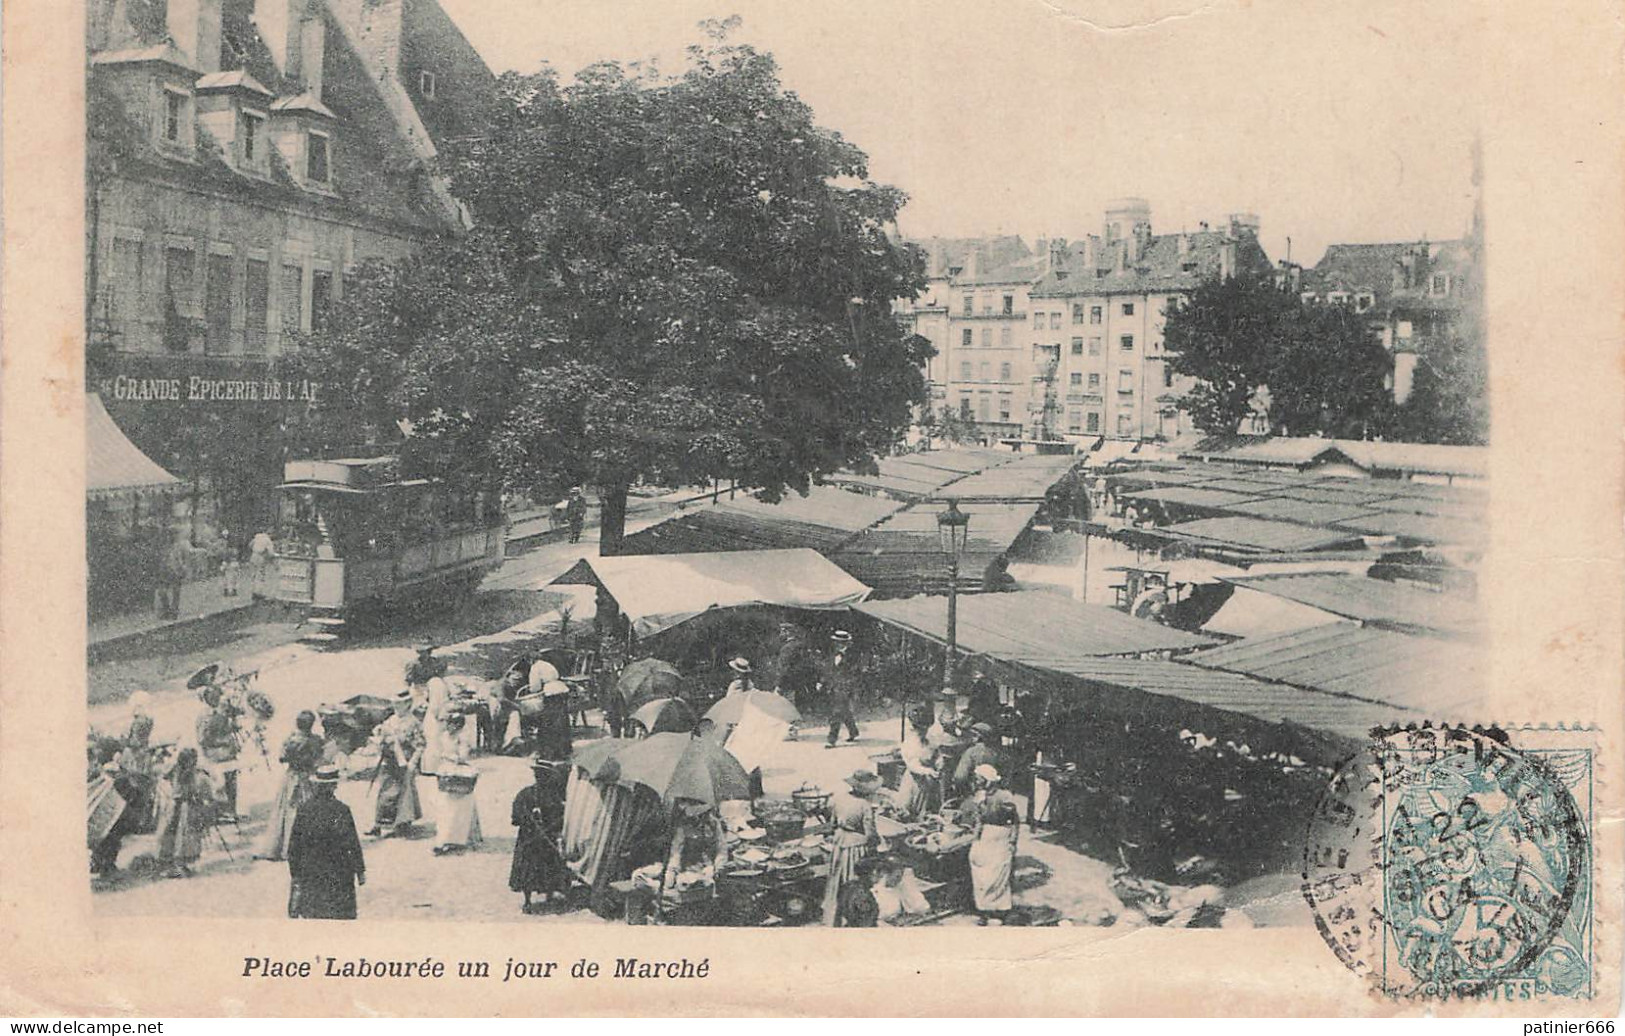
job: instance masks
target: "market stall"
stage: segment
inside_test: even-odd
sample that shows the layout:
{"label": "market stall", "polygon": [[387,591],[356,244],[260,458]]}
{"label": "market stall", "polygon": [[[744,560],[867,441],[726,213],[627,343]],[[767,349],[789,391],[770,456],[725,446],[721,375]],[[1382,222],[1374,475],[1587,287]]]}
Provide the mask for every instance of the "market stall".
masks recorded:
{"label": "market stall", "polygon": [[567,788],[563,843],[566,865],[593,891],[595,908],[603,910],[632,899],[651,901],[659,908],[676,909],[716,898],[716,862],[723,850],[719,809],[722,803],[749,799],[749,779],[736,760],[718,745],[685,733],[667,732],[636,740],[608,739],[588,745],[575,755]]}

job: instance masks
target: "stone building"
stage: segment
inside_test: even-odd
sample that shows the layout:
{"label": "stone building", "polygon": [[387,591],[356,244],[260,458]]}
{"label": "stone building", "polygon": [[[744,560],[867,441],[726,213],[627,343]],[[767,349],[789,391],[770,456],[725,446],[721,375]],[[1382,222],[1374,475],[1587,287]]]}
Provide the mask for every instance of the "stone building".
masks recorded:
{"label": "stone building", "polygon": [[1466,326],[1476,318],[1476,308],[1481,297],[1482,275],[1476,233],[1459,240],[1330,245],[1319,262],[1307,271],[1286,270],[1304,301],[1347,306],[1368,316],[1372,326],[1394,358],[1392,391],[1396,403],[1408,400],[1417,363],[1430,343],[1457,331],[1472,333]]}
{"label": "stone building", "polygon": [[234,548],[274,520],[288,421],[323,389],[290,377],[288,359],[301,334],[317,331],[358,267],[370,260],[392,261],[464,226],[463,211],[433,168],[439,142],[480,132],[496,79],[435,0],[90,0],[87,23],[86,319],[87,388],[100,396],[117,427],[145,454],[180,479],[182,488],[158,509],[121,498],[94,502],[89,516],[93,580],[100,554],[138,571],[144,541],[162,538],[165,523],[188,524],[197,543],[226,531]]}
{"label": "stone building", "polygon": [[317,330],[361,263],[402,259],[433,237],[460,231],[463,212],[433,167],[438,141],[479,132],[496,80],[435,0],[91,0],[87,31],[87,378],[124,434],[189,487],[175,508],[203,532],[227,526],[237,539],[270,521],[283,460],[282,432],[290,409],[302,406],[322,388],[285,379],[283,362],[301,334]]}
{"label": "stone building", "polygon": [[928,373],[936,406],[950,405],[973,417],[983,435],[1052,438],[1106,436],[1129,439],[1169,439],[1191,428],[1176,402],[1192,385],[1172,373],[1163,344],[1163,323],[1168,307],[1207,279],[1232,276],[1249,269],[1267,272],[1270,265],[1257,241],[1258,217],[1248,214],[1233,215],[1223,229],[1155,235],[1149,204],[1132,197],[1113,202],[1104,214],[1102,232],[1071,241],[1061,238],[1041,240],[1034,251],[1000,244],[1004,239],[962,244],[957,255],[937,242],[922,242],[933,259],[928,290],[904,313],[939,350]]}

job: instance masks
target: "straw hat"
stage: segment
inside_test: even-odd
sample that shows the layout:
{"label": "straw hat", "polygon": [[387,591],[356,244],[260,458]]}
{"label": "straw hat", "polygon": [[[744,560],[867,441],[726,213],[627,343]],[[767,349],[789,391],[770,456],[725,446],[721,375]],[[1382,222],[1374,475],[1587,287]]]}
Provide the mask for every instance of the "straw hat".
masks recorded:
{"label": "straw hat", "polygon": [[753,670],[749,661],[743,657],[735,657],[728,662],[728,667],[734,672],[742,675],[751,674]]}
{"label": "straw hat", "polygon": [[340,778],[339,768],[331,763],[317,768],[310,779],[314,782],[324,784],[337,784]]}
{"label": "straw hat", "polygon": [[983,763],[976,766],[973,771],[975,776],[989,783],[998,783],[1002,778],[996,768],[991,765]]}
{"label": "straw hat", "polygon": [[845,778],[846,783],[857,793],[865,795],[877,792],[882,787],[882,781],[878,774],[872,771],[859,770]]}
{"label": "straw hat", "polygon": [[830,635],[830,640],[837,644],[850,644],[853,639],[852,634],[845,630],[836,630]]}
{"label": "straw hat", "polygon": [[981,739],[986,739],[991,737],[994,733],[993,728],[988,724],[984,722],[977,722],[971,728],[971,732],[977,737]]}

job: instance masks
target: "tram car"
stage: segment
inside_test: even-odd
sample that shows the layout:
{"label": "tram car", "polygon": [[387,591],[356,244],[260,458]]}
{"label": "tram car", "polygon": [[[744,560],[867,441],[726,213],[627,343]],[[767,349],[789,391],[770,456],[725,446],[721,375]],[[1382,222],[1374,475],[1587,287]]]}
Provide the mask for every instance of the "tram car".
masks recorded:
{"label": "tram car", "polygon": [[481,494],[454,496],[438,480],[401,478],[398,457],[336,459],[288,461],[280,488],[281,510],[269,596],[304,611],[312,628],[306,639],[334,639],[358,617],[431,605],[453,606],[472,595],[485,575],[503,562],[506,530],[500,511]]}

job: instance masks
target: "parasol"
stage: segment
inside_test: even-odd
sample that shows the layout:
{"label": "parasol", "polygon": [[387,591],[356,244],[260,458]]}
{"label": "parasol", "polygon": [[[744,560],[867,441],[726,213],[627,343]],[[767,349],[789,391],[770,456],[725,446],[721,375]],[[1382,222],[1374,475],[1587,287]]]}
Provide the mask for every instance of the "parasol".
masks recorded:
{"label": "parasol", "polygon": [[528,688],[531,693],[541,692],[546,684],[560,679],[558,669],[551,663],[545,660],[539,659],[533,662],[529,670]]}
{"label": "parasol", "polygon": [[623,669],[617,682],[616,690],[630,711],[655,698],[677,697],[682,683],[682,677],[679,671],[669,663],[656,658],[645,658],[631,663]]}
{"label": "parasol", "polygon": [[688,733],[694,729],[696,722],[694,711],[685,701],[675,698],[658,698],[644,703],[633,712],[629,720],[641,725],[649,735],[668,732]]}
{"label": "parasol", "polygon": [[195,690],[207,685],[214,684],[222,664],[217,661],[204,666],[194,672],[188,679],[185,688]]}
{"label": "parasol", "polygon": [[787,724],[797,722],[801,717],[799,712],[791,702],[781,695],[770,691],[753,690],[728,695],[711,707],[704,716],[721,728],[741,724],[744,717],[756,712],[760,712],[777,721]]}
{"label": "parasol", "polygon": [[648,788],[658,794],[666,805],[675,805],[681,800],[711,806],[726,800],[749,800],[751,783],[744,769],[730,753],[712,741],[692,737],[687,733],[668,732],[633,741],[621,739],[595,742],[576,753],[573,763],[592,779]]}

